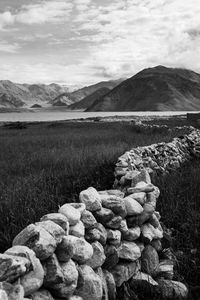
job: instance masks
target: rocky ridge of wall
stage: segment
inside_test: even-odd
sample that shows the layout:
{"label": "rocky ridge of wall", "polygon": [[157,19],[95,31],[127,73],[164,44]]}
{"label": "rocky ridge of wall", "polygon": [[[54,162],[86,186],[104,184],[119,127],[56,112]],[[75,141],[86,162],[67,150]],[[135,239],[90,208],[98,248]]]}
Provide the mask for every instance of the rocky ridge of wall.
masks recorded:
{"label": "rocky ridge of wall", "polygon": [[[178,138],[167,144],[163,143],[146,147],[138,147],[120,156],[115,173],[117,178],[115,184],[120,188],[104,191],[98,191],[92,187],[81,192],[79,196],[79,203],[73,203],[65,204],[59,208],[58,212],[45,215],[37,222],[28,226],[14,238],[12,247],[0,255],[0,300],[20,300],[24,299],[43,300],[63,299],[76,300],[87,300],[116,299],[116,290],[128,281],[130,287],[146,289],[161,299],[186,299],[188,294],[187,287],[182,283],[173,280],[175,259],[167,249],[167,242],[164,229],[160,223],[160,214],[156,210],[156,203],[160,193],[158,188],[151,183],[151,178],[149,174],[170,172],[173,160],[173,168],[179,167],[181,163],[195,155],[199,155],[199,145],[200,135],[199,131],[193,131],[190,135]],[[165,248],[162,247],[161,239],[165,240]],[[163,155],[163,160],[158,156]]]}

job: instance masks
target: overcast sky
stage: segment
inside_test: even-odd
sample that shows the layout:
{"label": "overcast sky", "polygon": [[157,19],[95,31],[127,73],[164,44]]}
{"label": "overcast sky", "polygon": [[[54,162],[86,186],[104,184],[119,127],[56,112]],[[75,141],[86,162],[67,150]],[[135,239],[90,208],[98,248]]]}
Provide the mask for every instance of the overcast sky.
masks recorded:
{"label": "overcast sky", "polygon": [[17,82],[33,82],[75,84],[91,84],[99,81],[131,76],[144,68],[159,65],[190,68],[200,73],[200,0],[45,0],[0,0],[0,79],[7,79]]}

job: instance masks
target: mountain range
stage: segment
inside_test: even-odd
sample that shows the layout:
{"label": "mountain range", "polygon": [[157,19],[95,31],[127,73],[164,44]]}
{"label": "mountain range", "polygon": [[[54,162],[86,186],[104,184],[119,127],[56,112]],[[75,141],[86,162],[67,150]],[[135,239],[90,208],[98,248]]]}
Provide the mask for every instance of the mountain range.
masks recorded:
{"label": "mountain range", "polygon": [[68,86],[60,85],[53,83],[49,85],[41,84],[19,84],[6,80],[0,82],[0,108],[27,108],[34,107],[34,108],[54,106],[65,106],[71,110],[102,111],[191,111],[200,110],[200,74],[194,72],[190,70],[177,68],[169,68],[162,66],[156,66],[158,67],[148,68],[125,80],[123,79],[108,81],[104,81],[72,91]]}
{"label": "mountain range", "polygon": [[162,66],[157,66],[157,67],[145,69],[132,77],[124,81],[105,95],[96,100],[86,111],[189,111],[200,110],[200,74],[194,72],[189,70],[176,68],[169,68]]}

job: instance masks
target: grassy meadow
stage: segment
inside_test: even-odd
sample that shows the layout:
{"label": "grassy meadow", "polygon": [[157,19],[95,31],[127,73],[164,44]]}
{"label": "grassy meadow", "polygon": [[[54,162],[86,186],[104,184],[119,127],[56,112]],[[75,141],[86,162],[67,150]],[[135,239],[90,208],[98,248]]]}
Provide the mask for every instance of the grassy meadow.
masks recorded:
{"label": "grassy meadow", "polygon": [[[127,122],[102,123],[98,122],[57,122],[49,123],[29,124],[21,129],[10,128],[6,126],[0,126],[0,253],[9,247],[14,236],[27,225],[38,220],[44,214],[57,211],[58,206],[66,202],[77,202],[79,192],[92,185],[99,190],[111,188],[114,180],[113,173],[115,164],[119,156],[133,147],[146,145],[163,141],[170,141],[174,137],[187,133],[186,130],[181,131],[161,129],[140,130],[132,124]],[[174,228],[174,237],[173,246],[176,252],[181,250],[178,268],[185,280],[192,285],[197,285],[200,274],[200,263],[199,259],[200,243],[199,235],[200,227],[199,215],[200,211],[199,201],[200,187],[198,179],[200,175],[200,162],[195,161],[186,165],[178,172],[164,178],[159,178],[157,184],[161,190],[161,197],[159,198],[158,209],[161,213],[163,223],[170,228]],[[176,121],[175,126],[180,125]]]}

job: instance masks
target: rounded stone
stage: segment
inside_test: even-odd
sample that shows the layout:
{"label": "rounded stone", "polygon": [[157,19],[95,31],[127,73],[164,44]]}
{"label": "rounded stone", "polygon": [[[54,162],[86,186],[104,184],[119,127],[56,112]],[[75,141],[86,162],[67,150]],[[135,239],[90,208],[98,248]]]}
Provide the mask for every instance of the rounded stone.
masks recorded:
{"label": "rounded stone", "polygon": [[80,220],[81,215],[79,210],[75,208],[69,204],[64,204],[64,205],[60,207],[58,212],[64,215],[68,219],[69,225],[76,225]]}

